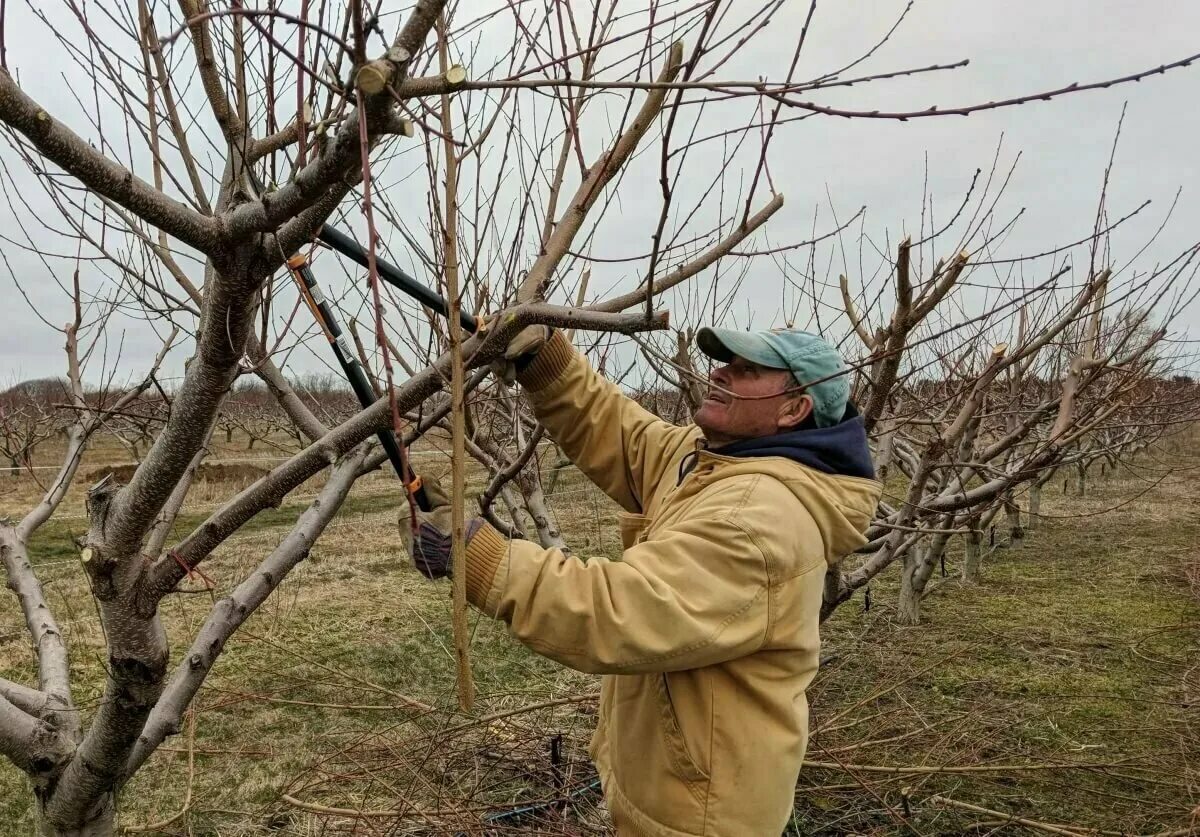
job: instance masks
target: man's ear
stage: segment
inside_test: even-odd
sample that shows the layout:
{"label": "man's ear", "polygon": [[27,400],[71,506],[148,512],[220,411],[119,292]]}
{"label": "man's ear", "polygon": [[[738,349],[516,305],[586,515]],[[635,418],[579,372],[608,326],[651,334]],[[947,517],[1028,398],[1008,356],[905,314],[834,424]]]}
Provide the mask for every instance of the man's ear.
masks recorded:
{"label": "man's ear", "polygon": [[811,395],[803,394],[798,396],[793,396],[786,399],[780,407],[777,417],[777,427],[781,430],[792,429],[804,422],[812,413],[813,407],[813,400]]}

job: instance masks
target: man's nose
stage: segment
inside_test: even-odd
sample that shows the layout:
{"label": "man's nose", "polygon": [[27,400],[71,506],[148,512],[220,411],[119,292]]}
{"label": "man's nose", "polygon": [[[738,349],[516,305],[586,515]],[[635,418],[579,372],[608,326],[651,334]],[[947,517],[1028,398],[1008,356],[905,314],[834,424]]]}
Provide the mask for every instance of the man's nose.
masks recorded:
{"label": "man's nose", "polygon": [[709,377],[711,382],[724,387],[729,383],[728,366],[718,366],[711,369]]}

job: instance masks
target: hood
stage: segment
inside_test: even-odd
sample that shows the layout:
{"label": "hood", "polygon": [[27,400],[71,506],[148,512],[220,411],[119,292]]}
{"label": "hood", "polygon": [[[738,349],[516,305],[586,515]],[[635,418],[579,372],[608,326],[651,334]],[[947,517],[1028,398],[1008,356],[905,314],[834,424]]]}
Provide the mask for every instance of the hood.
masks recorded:
{"label": "hood", "polygon": [[719,448],[705,450],[699,456],[710,455],[724,462],[721,470],[730,476],[745,472],[765,473],[782,482],[811,514],[820,531],[825,545],[827,562],[833,564],[866,544],[865,532],[875,513],[883,487],[875,478],[863,420],[851,405],[841,423],[828,428],[813,427],[756,439],[739,441]]}
{"label": "hood", "polygon": [[812,427],[759,438],[738,441],[713,450],[718,455],[736,458],[762,456],[774,456],[786,458],[826,474],[874,479],[875,475],[863,419],[852,405],[848,405],[841,422],[828,428]]}

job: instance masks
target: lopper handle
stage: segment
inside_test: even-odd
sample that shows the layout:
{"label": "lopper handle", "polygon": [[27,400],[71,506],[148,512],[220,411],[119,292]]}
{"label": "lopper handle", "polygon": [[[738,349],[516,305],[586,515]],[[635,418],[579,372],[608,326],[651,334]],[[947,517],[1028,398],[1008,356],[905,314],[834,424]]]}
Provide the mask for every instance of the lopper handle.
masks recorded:
{"label": "lopper handle", "polygon": [[[366,408],[376,401],[376,395],[356,357],[350,350],[343,333],[317,282],[305,257],[297,256],[289,260],[288,266],[299,278],[304,288],[306,299],[322,327],[335,355],[361,406]],[[431,510],[431,504],[418,477],[405,464],[398,440],[392,430],[380,430],[377,436],[395,472],[405,486],[409,488],[419,509],[426,512]]]}

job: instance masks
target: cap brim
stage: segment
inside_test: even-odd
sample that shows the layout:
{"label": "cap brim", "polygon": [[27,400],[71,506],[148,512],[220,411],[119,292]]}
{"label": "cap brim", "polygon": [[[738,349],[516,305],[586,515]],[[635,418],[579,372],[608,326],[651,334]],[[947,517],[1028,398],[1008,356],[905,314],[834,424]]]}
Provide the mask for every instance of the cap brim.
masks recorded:
{"label": "cap brim", "polygon": [[728,363],[735,357],[741,357],[761,366],[776,369],[789,369],[788,364],[762,336],[756,333],[719,328],[705,327],[697,333],[696,342],[699,349],[707,356],[722,363]]}

